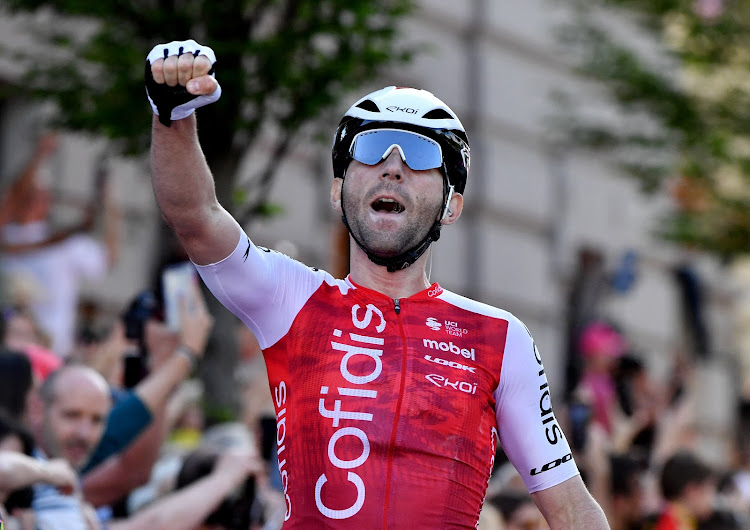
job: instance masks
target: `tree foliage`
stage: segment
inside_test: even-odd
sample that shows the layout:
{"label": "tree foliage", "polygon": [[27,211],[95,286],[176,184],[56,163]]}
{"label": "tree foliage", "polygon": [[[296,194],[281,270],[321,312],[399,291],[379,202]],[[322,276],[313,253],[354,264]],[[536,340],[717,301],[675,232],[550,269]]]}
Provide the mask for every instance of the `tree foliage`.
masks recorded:
{"label": "tree foliage", "polygon": [[[603,86],[609,99],[615,102],[620,112],[617,120],[578,117],[571,121],[569,131],[576,140],[607,153],[630,174],[639,179],[646,191],[667,189],[675,199],[675,209],[659,229],[660,234],[668,239],[729,257],[747,253],[750,246],[750,3],[724,0],[590,0],[579,6],[574,23],[561,32],[581,73]],[[617,31],[613,21],[627,22],[633,31]]]}
{"label": "tree foliage", "polygon": [[376,76],[387,65],[408,59],[412,51],[397,45],[398,19],[413,9],[413,0],[119,0],[104,2],[97,0],[0,0],[0,7],[21,17],[34,41],[33,46],[7,47],[2,54],[22,67],[24,77],[17,89],[58,104],[58,125],[68,130],[93,132],[111,138],[123,153],[143,153],[149,142],[150,116],[144,109],[145,101],[143,77],[146,53],[157,43],[192,38],[213,48],[218,57],[216,71],[224,92],[219,102],[200,111],[201,143],[216,176],[218,191],[224,203],[231,207],[232,189],[241,155],[257,140],[263,124],[275,124],[282,131],[267,147],[272,156],[252,181],[249,193],[241,195],[251,202],[234,213],[252,215],[263,210],[278,161],[288,151],[292,135],[349,90]]}
{"label": "tree foliage", "polygon": [[[398,20],[414,8],[413,0],[0,0],[0,13],[15,15],[29,42],[10,43],[0,54],[24,74],[9,89],[56,103],[58,127],[106,136],[121,153],[142,154],[149,145],[151,118],[144,87],[145,57],[155,44],[191,38],[214,49],[217,55],[216,74],[223,91],[220,101],[198,110],[201,144],[214,174],[218,199],[244,224],[253,217],[269,211],[268,196],[280,161],[289,150],[296,132],[352,89],[373,78],[388,65],[407,60],[413,52],[398,43]],[[202,370],[209,414],[214,420],[237,412],[236,382],[228,375],[235,372],[237,349],[234,319],[210,296],[208,300],[216,322]],[[265,155],[249,178],[242,177],[244,190],[236,190],[238,170],[244,154],[261,140]],[[263,134],[269,127],[273,135]]]}

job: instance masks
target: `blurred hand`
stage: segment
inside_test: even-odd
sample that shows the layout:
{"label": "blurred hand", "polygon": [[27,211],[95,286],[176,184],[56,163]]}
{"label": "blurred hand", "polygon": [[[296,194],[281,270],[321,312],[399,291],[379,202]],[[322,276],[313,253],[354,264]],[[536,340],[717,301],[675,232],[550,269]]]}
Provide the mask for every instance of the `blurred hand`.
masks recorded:
{"label": "blurred hand", "polygon": [[187,347],[200,356],[203,355],[214,321],[213,317],[209,313],[202,293],[197,282],[191,283],[189,296],[181,298],[179,307],[180,313],[180,332],[179,330],[180,343]]}
{"label": "blurred hand", "polygon": [[213,470],[214,474],[231,479],[233,483],[238,484],[242,483],[249,476],[266,472],[263,460],[258,453],[257,449],[248,447],[249,448],[231,448],[221,453]]}
{"label": "blurred hand", "polygon": [[156,370],[173,355],[175,349],[180,341],[179,334],[174,332],[165,324],[153,319],[149,319],[146,324],[146,345],[149,355],[150,369]]}
{"label": "blurred hand", "polygon": [[54,459],[45,462],[43,468],[44,482],[57,487],[62,493],[70,495],[75,492],[77,485],[77,475],[75,471],[65,459]]}

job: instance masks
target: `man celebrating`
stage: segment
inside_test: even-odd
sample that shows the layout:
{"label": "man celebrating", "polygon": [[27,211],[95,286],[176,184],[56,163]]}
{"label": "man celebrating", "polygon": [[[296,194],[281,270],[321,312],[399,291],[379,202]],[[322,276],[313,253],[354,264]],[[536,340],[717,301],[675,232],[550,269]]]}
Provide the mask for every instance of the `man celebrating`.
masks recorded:
{"label": "man celebrating", "polygon": [[216,199],[212,177],[197,140],[194,109],[218,100],[221,92],[213,73],[214,51],[191,40],[155,46],[149,55],[145,83],[155,116],[151,149],[154,189],[160,208],[212,292],[253,331],[264,352],[277,419],[277,451],[286,504],[287,528],[472,528],[476,527],[499,440],[552,528],[608,528],[604,515],[583,484],[562,431],[553,414],[542,360],[524,324],[507,312],[451,293],[427,278],[428,246],[439,238],[441,227],[455,223],[461,215],[470,154],[467,135],[454,112],[428,91],[389,87],[361,98],[343,117],[334,137],[332,207],[341,214],[351,236],[350,273],[344,281],[254,244]]}

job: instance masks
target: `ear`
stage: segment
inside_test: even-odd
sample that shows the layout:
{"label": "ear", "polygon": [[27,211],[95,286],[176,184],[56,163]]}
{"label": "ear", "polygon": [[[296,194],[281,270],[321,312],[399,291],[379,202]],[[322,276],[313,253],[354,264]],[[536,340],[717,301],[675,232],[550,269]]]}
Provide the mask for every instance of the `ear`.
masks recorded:
{"label": "ear", "polygon": [[341,205],[341,195],[343,183],[343,178],[334,178],[332,184],[331,189],[331,193],[330,198],[332,207],[335,211],[339,213],[343,213]]}
{"label": "ear", "polygon": [[450,199],[449,204],[448,211],[445,216],[441,221],[441,225],[446,225],[453,224],[460,216],[462,211],[463,205],[463,198],[462,194],[455,192]]}

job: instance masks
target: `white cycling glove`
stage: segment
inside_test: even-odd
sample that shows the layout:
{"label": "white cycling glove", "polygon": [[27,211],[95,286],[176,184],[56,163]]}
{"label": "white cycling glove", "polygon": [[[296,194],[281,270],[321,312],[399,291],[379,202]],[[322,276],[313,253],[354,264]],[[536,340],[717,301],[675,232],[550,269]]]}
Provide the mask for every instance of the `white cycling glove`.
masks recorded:
{"label": "white cycling glove", "polygon": [[220,85],[212,94],[198,96],[190,94],[185,87],[179,84],[173,87],[163,84],[156,83],[151,72],[151,64],[161,58],[165,59],[172,55],[181,55],[185,53],[191,53],[196,56],[205,55],[211,61],[212,67],[209,74],[215,78],[213,66],[217,60],[211,47],[202,46],[193,40],[185,41],[175,41],[165,44],[156,45],[148,55],[146,64],[145,75],[147,96],[154,112],[159,117],[159,121],[167,127],[171,126],[171,121],[183,119],[193,113],[195,109],[217,101],[221,95],[221,89]]}

